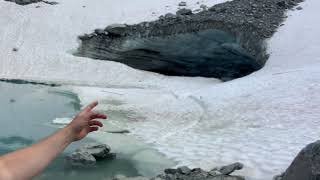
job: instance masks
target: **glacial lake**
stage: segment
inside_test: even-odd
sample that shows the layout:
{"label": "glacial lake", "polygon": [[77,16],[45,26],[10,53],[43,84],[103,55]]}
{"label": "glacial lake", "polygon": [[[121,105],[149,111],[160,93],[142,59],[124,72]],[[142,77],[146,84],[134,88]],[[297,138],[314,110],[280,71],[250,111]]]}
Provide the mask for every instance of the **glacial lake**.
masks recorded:
{"label": "glacial lake", "polygon": [[[0,138],[0,153],[1,155],[32,144],[57,130],[59,127],[52,124],[52,120],[56,118],[71,117],[78,112],[80,108],[79,101],[76,95],[57,91],[55,87],[41,85],[23,84],[17,84],[5,82],[0,82],[0,108],[0,121],[1,125]],[[93,179],[98,180],[102,179],[106,180],[118,174],[124,175],[129,177],[141,175],[137,167],[143,170],[143,161],[149,161],[145,157],[143,153],[139,156],[144,160],[137,165],[135,160],[130,159],[130,155],[121,153],[121,148],[117,150],[117,158],[114,160],[98,162],[97,166],[89,168],[79,168],[71,167],[65,160],[64,156],[85,143],[96,141],[88,137],[83,140],[72,144],[60,155],[54,160],[44,172],[35,178],[38,180],[74,179],[81,180]],[[131,141],[128,136],[114,135],[110,135],[105,137],[110,139],[110,141],[114,140],[115,142],[119,143],[118,139],[125,143]],[[146,172],[147,175],[152,176],[157,172],[170,165],[170,161],[165,160],[152,172]],[[141,144],[139,148],[134,148],[135,144],[131,144],[132,151],[139,151]],[[132,153],[127,148],[126,152]],[[129,148],[124,145],[120,147]],[[149,164],[144,165],[149,167]],[[151,156],[150,158],[155,158]]]}

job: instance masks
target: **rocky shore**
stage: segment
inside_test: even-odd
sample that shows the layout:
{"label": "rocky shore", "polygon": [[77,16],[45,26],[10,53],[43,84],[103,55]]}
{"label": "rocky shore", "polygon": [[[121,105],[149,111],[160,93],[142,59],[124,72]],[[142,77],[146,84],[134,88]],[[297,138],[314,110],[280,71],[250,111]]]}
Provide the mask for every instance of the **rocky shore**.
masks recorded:
{"label": "rocky shore", "polygon": [[215,168],[209,171],[205,171],[200,168],[197,168],[191,169],[185,166],[181,167],[179,167],[176,169],[166,169],[165,168],[164,173],[152,178],[148,178],[140,176],[141,177],[127,177],[120,175],[117,176],[112,179],[115,180],[245,180],[245,178],[241,176],[235,176],[231,175],[234,171],[243,169],[243,164],[239,163],[235,163],[229,165],[218,168]]}
{"label": "rocky shore", "polygon": [[[182,166],[175,169],[171,168],[165,169],[163,173],[151,178],[141,176],[135,177],[127,177],[122,175],[118,175],[114,176],[113,180],[245,180],[243,176],[231,175],[236,171],[243,169],[244,165],[238,162],[232,164],[224,166],[214,168],[209,171],[206,171],[200,168],[194,168],[192,169],[186,166]],[[273,180],[314,180],[318,180],[320,176],[320,140],[310,144],[303,148],[285,172],[279,175],[274,176]],[[95,143],[93,144],[88,144],[75,150],[74,152],[66,156],[67,161],[73,166],[79,166],[83,167],[94,166],[97,161],[110,160],[116,158],[116,153],[111,153],[111,149],[108,145]]]}
{"label": "rocky shore", "polygon": [[[203,11],[195,14],[189,9],[181,9],[175,14],[167,14],[152,22],[144,22],[135,25],[117,24],[111,25],[103,29],[96,29],[93,33],[80,36],[81,44],[76,55],[105,60],[110,60],[124,63],[134,68],[156,72],[168,75],[197,76],[212,77],[223,79],[232,79],[244,76],[263,67],[269,56],[266,51],[265,40],[273,35],[286,17],[285,12],[289,9],[294,8],[301,0],[234,0],[207,8],[202,4]],[[181,55],[171,54],[163,50],[168,43],[170,38],[174,38],[178,35],[187,34],[193,34],[206,30],[217,30],[225,33],[236,39],[235,42],[220,42],[218,51],[226,56],[217,56],[216,54],[212,57],[205,56],[202,58],[198,55],[196,60]],[[183,44],[180,47],[188,46],[196,41],[191,40]],[[236,66],[237,69],[233,69],[228,66]],[[208,51],[204,54],[213,53],[213,51]],[[155,46],[159,48],[147,48],[151,46]],[[188,37],[182,37],[183,40],[188,39]],[[228,59],[229,55],[235,56]],[[130,46],[136,46],[131,49]],[[164,43],[162,39],[166,39]],[[238,61],[231,61],[234,59]]]}

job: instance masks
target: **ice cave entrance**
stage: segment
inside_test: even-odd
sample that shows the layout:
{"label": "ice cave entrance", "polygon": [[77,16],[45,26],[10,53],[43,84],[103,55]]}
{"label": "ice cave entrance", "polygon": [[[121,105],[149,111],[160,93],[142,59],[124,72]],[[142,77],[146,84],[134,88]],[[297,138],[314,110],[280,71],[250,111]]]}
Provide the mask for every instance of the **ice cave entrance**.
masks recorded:
{"label": "ice cave entrance", "polygon": [[155,72],[166,75],[177,76],[192,76],[211,77],[218,78],[222,80],[230,80],[245,76],[262,68],[263,64],[241,47],[239,39],[229,33],[214,29],[182,34],[178,34],[167,36],[162,36],[143,38],[130,36],[128,37],[116,37],[100,35],[88,40],[83,40],[77,55],[89,57],[96,59],[109,60],[120,62],[137,69]]}

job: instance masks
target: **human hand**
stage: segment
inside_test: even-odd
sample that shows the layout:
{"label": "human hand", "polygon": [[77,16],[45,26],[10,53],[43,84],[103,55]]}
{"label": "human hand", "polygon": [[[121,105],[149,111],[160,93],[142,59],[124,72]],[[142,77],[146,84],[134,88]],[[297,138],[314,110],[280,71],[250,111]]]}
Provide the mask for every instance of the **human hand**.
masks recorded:
{"label": "human hand", "polygon": [[72,140],[75,141],[81,140],[91,132],[96,131],[100,128],[98,127],[103,127],[103,124],[99,121],[95,119],[106,119],[107,117],[106,115],[98,113],[92,111],[94,107],[95,107],[99,104],[96,100],[84,108],[81,112],[79,112],[69,125],[68,124],[66,128],[70,129],[72,133]]}

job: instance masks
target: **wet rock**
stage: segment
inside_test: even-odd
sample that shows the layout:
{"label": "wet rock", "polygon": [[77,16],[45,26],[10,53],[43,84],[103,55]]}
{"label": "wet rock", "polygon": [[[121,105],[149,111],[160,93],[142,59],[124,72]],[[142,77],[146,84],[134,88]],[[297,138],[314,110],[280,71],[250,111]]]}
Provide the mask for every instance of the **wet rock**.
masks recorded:
{"label": "wet rock", "polygon": [[[185,166],[181,166],[183,167],[179,167],[176,169],[166,169],[163,174],[161,174],[155,177],[150,179],[151,180],[245,180],[245,178],[240,176],[223,175],[216,170],[217,172],[213,174],[203,170],[201,168],[197,168],[191,169]],[[114,180],[146,180],[141,177],[129,178],[121,176],[117,179]]]}
{"label": "wet rock", "polygon": [[102,29],[95,29],[94,32],[99,35],[99,34],[103,34],[108,33]]}
{"label": "wet rock", "polygon": [[178,173],[183,174],[189,174],[191,171],[191,169],[186,166],[181,166],[183,167],[178,167],[177,169]]}
{"label": "wet rock", "polygon": [[300,10],[304,9],[300,6],[296,8],[296,10]]}
{"label": "wet rock", "polygon": [[179,15],[181,16],[190,15],[192,15],[193,14],[191,9],[188,9],[184,8],[179,10],[176,12],[176,15],[180,16]]}
{"label": "wet rock", "polygon": [[76,150],[76,152],[79,152],[88,153],[95,157],[97,159],[103,159],[107,157],[108,157],[108,155],[110,151],[110,147],[104,144],[100,144],[96,143],[98,144],[88,144]]}
{"label": "wet rock", "polygon": [[221,167],[219,170],[220,173],[224,175],[228,175],[232,173],[237,170],[241,170],[243,168],[243,164],[238,162],[236,163]]}
{"label": "wet rock", "polygon": [[244,180],[244,178],[239,176],[224,175],[220,173],[217,171],[216,173],[210,172],[205,171],[200,168],[189,169],[188,167],[184,166],[185,167],[180,167],[176,169],[170,169],[170,172],[166,172],[165,170],[165,174],[160,175],[156,176],[161,179],[172,180]]}
{"label": "wet rock", "polygon": [[66,157],[67,161],[69,161],[72,166],[91,166],[96,164],[96,158],[95,160],[94,156],[87,152],[74,152],[72,153]]}
{"label": "wet rock", "polygon": [[320,140],[315,142],[308,145],[303,149],[302,149],[294,160],[284,174],[282,180],[319,180],[320,178]]}
{"label": "wet rock", "polygon": [[93,144],[88,144],[82,147],[77,149],[72,153],[65,157],[73,166],[84,166],[93,165],[95,164],[97,160],[107,160],[114,159],[116,156],[116,154],[112,153],[110,153],[110,147],[104,144],[92,143]]}
{"label": "wet rock", "polygon": [[113,24],[108,26],[105,28],[105,32],[106,31],[112,35],[115,35],[120,36],[124,35],[125,30],[126,26],[125,24]]}
{"label": "wet rock", "polygon": [[187,6],[187,3],[183,1],[178,4],[180,6]]}

